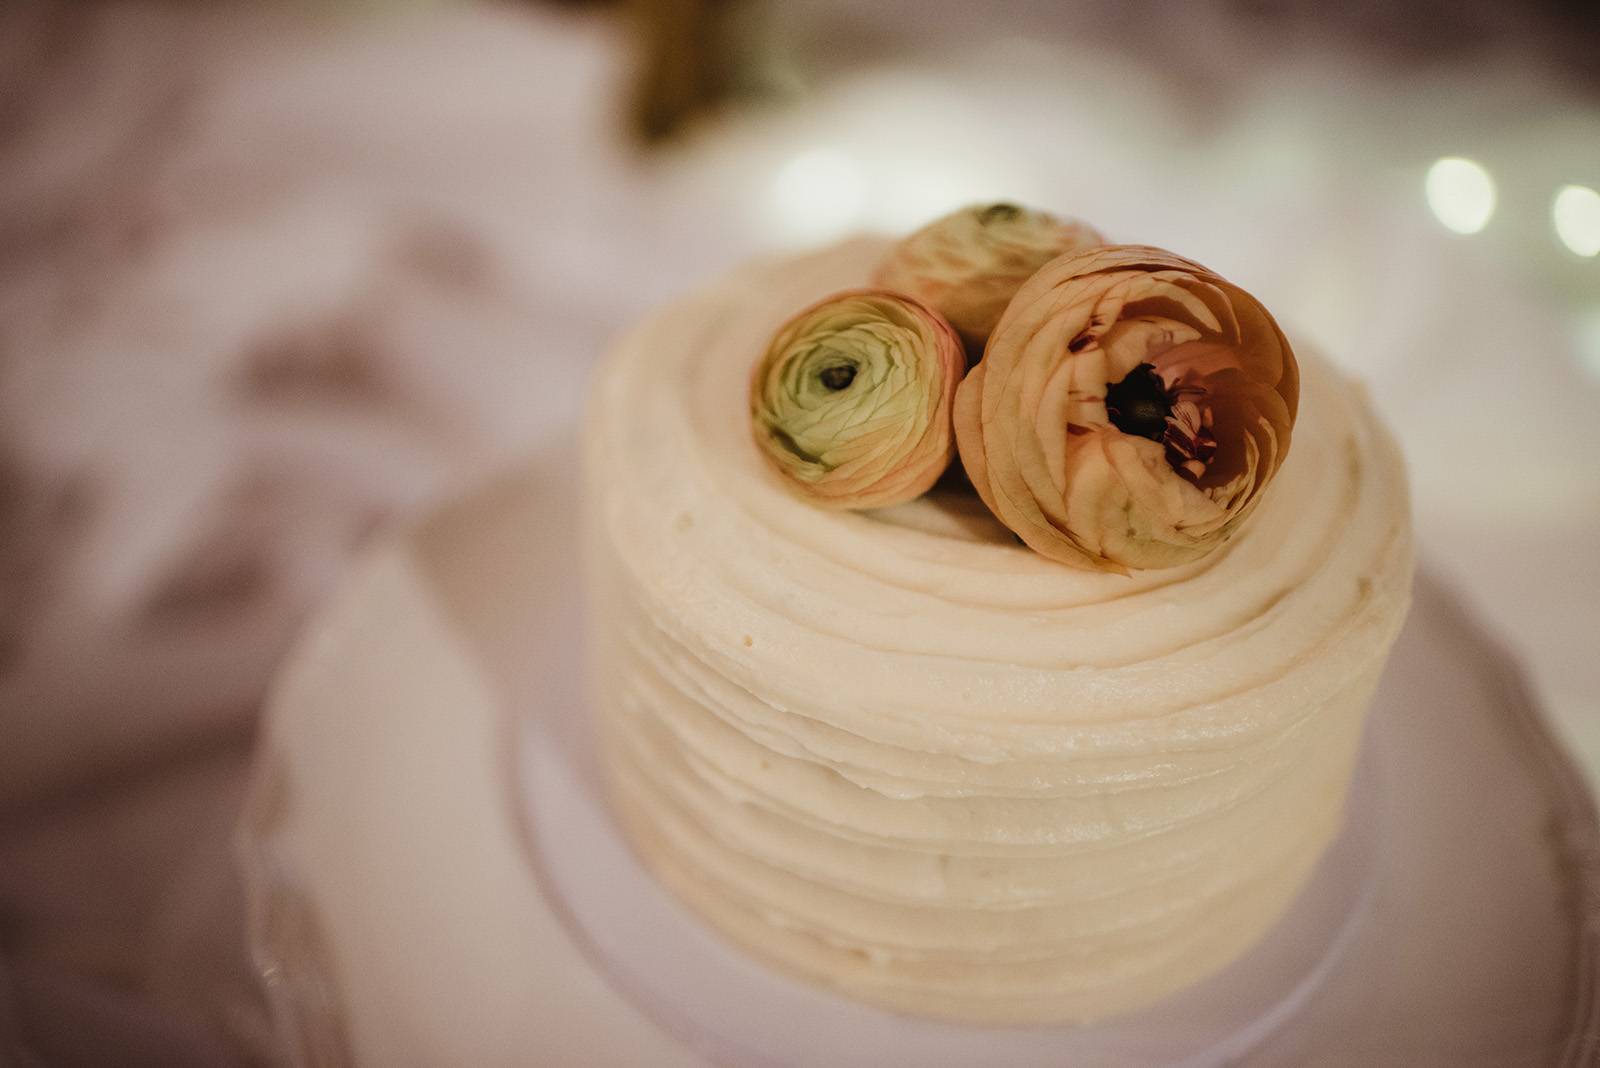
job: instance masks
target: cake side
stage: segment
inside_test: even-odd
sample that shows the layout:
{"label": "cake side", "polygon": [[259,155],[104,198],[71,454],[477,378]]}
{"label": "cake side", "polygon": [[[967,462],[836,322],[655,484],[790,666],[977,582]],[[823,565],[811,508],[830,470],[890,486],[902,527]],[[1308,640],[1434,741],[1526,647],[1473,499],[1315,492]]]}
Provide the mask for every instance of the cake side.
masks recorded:
{"label": "cake side", "polygon": [[1028,551],[958,492],[870,513],[822,512],[796,500],[759,460],[743,419],[750,360],[778,320],[823,293],[861,283],[883,246],[857,241],[801,260],[760,264],[659,313],[621,343],[598,378],[586,428],[585,485],[598,721],[616,810],[637,850],[683,899],[734,940],[774,963],[887,1007],[985,1022],[1085,1020],[1139,1006],[1215,970],[1249,948],[1280,914],[1337,830],[1365,707],[1408,602],[1412,556],[1404,481],[1394,448],[1354,386],[1315,357],[1304,357],[1306,408],[1280,482],[1230,543],[1194,564],[1124,576],[1066,569]]}

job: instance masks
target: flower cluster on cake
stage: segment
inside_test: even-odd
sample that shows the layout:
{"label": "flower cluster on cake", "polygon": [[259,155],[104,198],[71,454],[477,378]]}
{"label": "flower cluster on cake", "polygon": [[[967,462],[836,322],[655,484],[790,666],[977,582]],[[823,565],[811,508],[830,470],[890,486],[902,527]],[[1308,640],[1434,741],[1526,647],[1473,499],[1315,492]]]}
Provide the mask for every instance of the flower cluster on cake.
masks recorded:
{"label": "flower cluster on cake", "polygon": [[586,495],[597,720],[613,807],[638,854],[682,900],[738,945],[782,968],[888,1009],[979,1022],[1084,1022],[1149,1003],[1236,960],[1278,920],[1338,830],[1369,697],[1408,606],[1412,560],[1406,488],[1396,451],[1358,389],[1312,353],[1297,354],[1269,312],[1248,292],[1195,262],[1154,247],[1110,244],[1090,226],[1007,203],[956,211],[898,242],[857,239],[811,255],[756,264],[650,318],[624,340],[600,375],[586,428]]}
{"label": "flower cluster on cake", "polygon": [[1172,566],[1197,559],[1218,546],[1252,510],[1288,452],[1299,396],[1299,374],[1293,350],[1269,313],[1251,295],[1198,264],[1157,248],[1109,244],[1083,224],[1003,203],[965,209],[940,219],[896,246],[874,274],[874,287],[834,294],[800,313],[778,330],[756,372],[751,400],[757,440],[773,464],[805,495],[828,507],[869,508],[910,501],[930,489],[956,456],[987,507],[1031,548],[1066,565],[1107,570]]}

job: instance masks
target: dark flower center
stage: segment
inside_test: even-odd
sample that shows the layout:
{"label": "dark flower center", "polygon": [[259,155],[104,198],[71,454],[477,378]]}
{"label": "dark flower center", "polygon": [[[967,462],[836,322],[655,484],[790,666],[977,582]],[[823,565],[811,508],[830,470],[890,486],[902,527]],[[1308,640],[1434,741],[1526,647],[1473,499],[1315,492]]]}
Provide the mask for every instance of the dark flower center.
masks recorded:
{"label": "dark flower center", "polygon": [[1113,425],[1123,433],[1159,441],[1163,439],[1172,407],[1171,398],[1163,380],[1150,363],[1140,363],[1120,381],[1108,388],[1105,400],[1108,415]]}
{"label": "dark flower center", "polygon": [[826,389],[836,392],[844,390],[851,385],[857,374],[857,367],[853,364],[834,364],[819,371],[819,380]]}
{"label": "dark flower center", "polygon": [[994,222],[1009,221],[1021,214],[1021,209],[1013,204],[1002,202],[985,207],[979,214],[978,219],[981,225],[987,225]]}

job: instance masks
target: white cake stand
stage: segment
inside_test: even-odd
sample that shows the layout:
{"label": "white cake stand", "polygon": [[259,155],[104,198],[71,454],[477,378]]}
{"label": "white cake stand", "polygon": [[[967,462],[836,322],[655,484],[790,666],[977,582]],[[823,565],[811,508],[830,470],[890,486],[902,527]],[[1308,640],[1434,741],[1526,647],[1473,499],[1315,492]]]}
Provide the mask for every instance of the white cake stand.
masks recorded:
{"label": "white cake stand", "polygon": [[1142,1012],[1084,1029],[975,1029],[887,1014],[788,979],[744,958],[684,911],[642,871],[609,822],[599,795],[583,709],[570,454],[553,452],[375,547],[309,632],[271,701],[240,851],[251,891],[252,943],[289,1058],[302,1065],[937,1065],[1510,1064],[1590,1063],[1600,1008],[1596,937],[1597,835],[1594,809],[1504,659],[1427,579],[1378,696],[1344,832],[1283,921],[1258,948],[1219,975]]}

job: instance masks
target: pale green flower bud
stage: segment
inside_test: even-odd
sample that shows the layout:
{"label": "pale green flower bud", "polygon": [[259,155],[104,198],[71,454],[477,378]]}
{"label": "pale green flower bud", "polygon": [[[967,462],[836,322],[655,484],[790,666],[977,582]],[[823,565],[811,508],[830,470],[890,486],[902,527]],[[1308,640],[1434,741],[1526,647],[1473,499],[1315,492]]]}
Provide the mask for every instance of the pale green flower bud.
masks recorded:
{"label": "pale green flower bud", "polygon": [[966,364],[959,339],[947,322],[917,300],[884,290],[855,290],[832,296],[797,314],[777,331],[753,376],[750,395],[754,438],[764,455],[798,492],[818,504],[841,509],[875,508],[911,500],[930,488],[955,456],[950,407]]}

